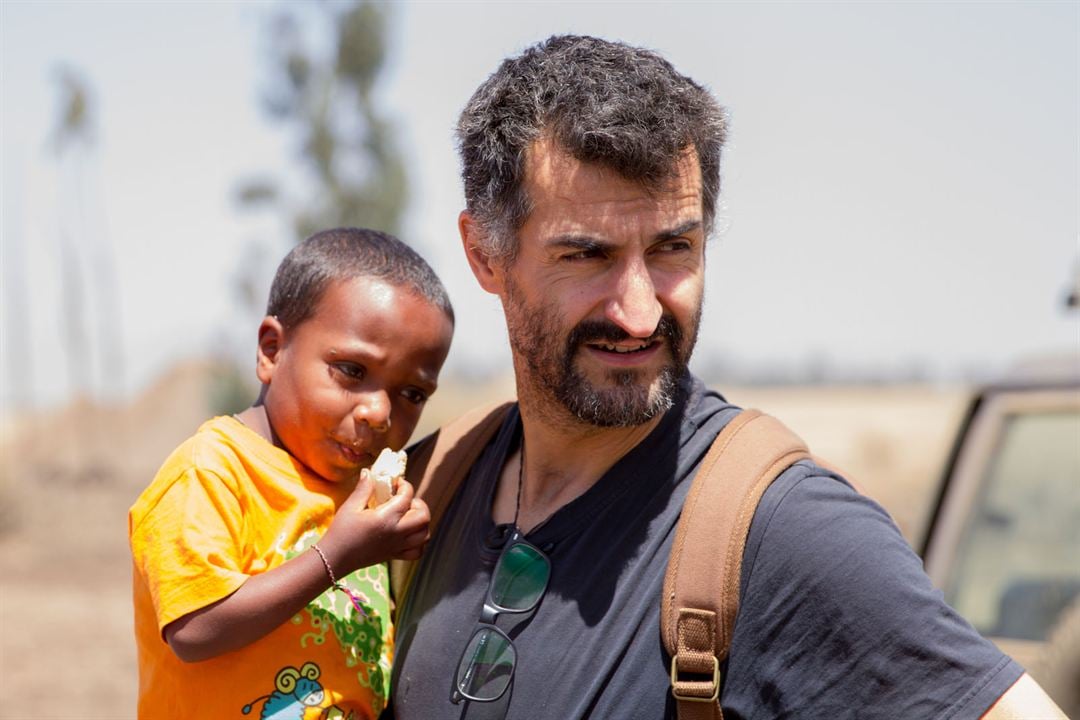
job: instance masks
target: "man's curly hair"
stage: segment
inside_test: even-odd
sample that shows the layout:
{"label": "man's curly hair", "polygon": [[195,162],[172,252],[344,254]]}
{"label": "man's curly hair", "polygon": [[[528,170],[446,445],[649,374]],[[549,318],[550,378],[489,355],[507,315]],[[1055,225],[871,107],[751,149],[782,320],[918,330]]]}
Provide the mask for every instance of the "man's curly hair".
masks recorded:
{"label": "man's curly hair", "polygon": [[467,209],[482,227],[486,251],[494,258],[512,260],[517,250],[516,234],[531,208],[523,186],[529,147],[544,137],[579,161],[600,164],[631,180],[655,188],[673,176],[682,155],[689,148],[695,150],[702,174],[703,218],[707,234],[713,227],[719,184],[720,154],[726,131],[726,115],[709,91],[675,70],[669,62],[652,51],[588,36],[556,35],[505,61],[475,92],[460,116],[457,128]]}

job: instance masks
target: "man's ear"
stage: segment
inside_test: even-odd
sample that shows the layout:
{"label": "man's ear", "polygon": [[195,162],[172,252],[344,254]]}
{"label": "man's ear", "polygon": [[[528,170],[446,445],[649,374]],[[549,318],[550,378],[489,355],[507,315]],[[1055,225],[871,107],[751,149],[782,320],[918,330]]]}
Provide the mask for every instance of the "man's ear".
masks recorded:
{"label": "man's ear", "polygon": [[487,292],[501,296],[503,288],[503,266],[495,260],[483,249],[485,237],[484,231],[466,209],[459,214],[458,225],[460,236],[467,259],[474,275],[483,289]]}
{"label": "man's ear", "polygon": [[270,383],[274,370],[279,360],[285,339],[283,324],[274,316],[265,316],[260,325],[258,331],[256,375],[263,385]]}

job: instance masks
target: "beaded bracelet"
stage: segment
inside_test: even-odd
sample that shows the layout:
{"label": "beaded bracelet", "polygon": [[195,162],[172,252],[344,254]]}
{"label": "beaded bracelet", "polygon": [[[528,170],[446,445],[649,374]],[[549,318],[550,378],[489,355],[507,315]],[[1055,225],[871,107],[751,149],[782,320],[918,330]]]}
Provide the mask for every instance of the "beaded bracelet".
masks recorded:
{"label": "beaded bracelet", "polygon": [[364,617],[368,616],[355,592],[338,582],[335,576],[328,560],[321,548],[314,542],[311,546],[320,557],[333,588],[344,593],[349,598],[357,612]]}

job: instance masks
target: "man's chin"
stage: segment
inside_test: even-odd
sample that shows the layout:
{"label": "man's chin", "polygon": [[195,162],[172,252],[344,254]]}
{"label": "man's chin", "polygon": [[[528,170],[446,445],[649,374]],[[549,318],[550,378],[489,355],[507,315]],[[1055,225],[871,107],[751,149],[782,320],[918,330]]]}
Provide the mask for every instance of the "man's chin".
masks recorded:
{"label": "man's chin", "polygon": [[608,373],[600,382],[593,382],[584,375],[569,378],[559,391],[559,398],[566,409],[579,420],[587,424],[600,427],[631,427],[643,424],[666,412],[672,405],[676,375],[671,367],[666,367],[646,380],[642,371],[620,371]]}
{"label": "man's chin", "polygon": [[633,386],[638,387],[644,392],[648,392],[658,384],[661,374],[668,369],[666,365],[660,365],[653,367],[620,368],[604,367],[591,367],[579,362],[573,367],[573,373],[578,379],[599,392],[613,391]]}

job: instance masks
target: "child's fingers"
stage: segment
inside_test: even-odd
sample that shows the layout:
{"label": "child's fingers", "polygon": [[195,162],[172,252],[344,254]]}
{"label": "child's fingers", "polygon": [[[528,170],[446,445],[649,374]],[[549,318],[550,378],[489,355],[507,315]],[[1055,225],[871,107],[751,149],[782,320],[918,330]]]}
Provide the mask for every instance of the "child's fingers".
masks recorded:
{"label": "child's fingers", "polygon": [[408,535],[400,541],[394,554],[394,558],[405,559],[417,559],[422,553],[429,538],[426,530],[419,530]]}
{"label": "child's fingers", "polygon": [[415,492],[414,486],[402,477],[398,482],[393,496],[406,496],[410,502],[413,499]]}
{"label": "child's fingers", "polygon": [[370,471],[366,468],[361,469],[358,481],[352,493],[354,495],[361,496],[365,498],[371,494],[374,484],[371,478]]}
{"label": "child's fingers", "polygon": [[403,542],[404,547],[410,548],[418,546],[423,546],[429,538],[429,533],[426,526],[413,532],[406,536]]}
{"label": "child's fingers", "polygon": [[394,493],[391,498],[380,506],[380,509],[385,508],[387,513],[394,514],[401,516],[408,512],[411,507],[414,500],[414,488],[410,483],[402,478],[398,482]]}
{"label": "child's fingers", "polygon": [[403,481],[399,485],[407,485],[408,487],[392,496],[385,502],[377,507],[376,511],[385,518],[388,517],[393,517],[395,522],[399,522],[409,511],[412,505],[412,488],[407,482]]}
{"label": "child's fingers", "polygon": [[406,560],[417,560],[422,556],[423,550],[423,546],[404,550],[395,555],[395,559]]}
{"label": "child's fingers", "polygon": [[401,520],[397,525],[396,531],[399,535],[408,538],[415,536],[421,536],[424,540],[428,539],[430,532],[430,525],[427,513],[415,513],[410,510]]}
{"label": "child's fingers", "polygon": [[426,503],[419,499],[413,499],[408,510],[399,522],[399,526],[408,531],[415,529],[421,529],[426,532],[430,523],[430,512]]}
{"label": "child's fingers", "polygon": [[351,506],[359,506],[361,509],[367,506],[374,489],[374,484],[367,469],[362,469],[356,485],[345,503]]}
{"label": "child's fingers", "polygon": [[429,525],[431,520],[430,510],[427,504],[422,500],[414,498],[410,511],[425,527]]}

